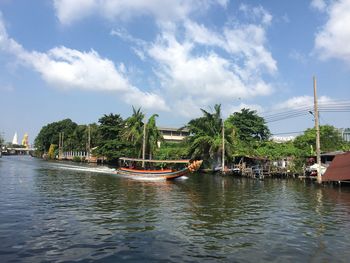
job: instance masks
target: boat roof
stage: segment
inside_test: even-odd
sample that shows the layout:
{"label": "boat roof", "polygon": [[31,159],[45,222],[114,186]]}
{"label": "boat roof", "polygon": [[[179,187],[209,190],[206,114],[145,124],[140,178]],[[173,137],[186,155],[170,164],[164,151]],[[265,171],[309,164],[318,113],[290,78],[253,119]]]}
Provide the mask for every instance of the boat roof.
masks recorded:
{"label": "boat roof", "polygon": [[152,160],[148,159],[136,158],[121,157],[118,159],[125,161],[131,161],[142,162],[159,163],[189,163],[190,161],[189,159],[177,160]]}

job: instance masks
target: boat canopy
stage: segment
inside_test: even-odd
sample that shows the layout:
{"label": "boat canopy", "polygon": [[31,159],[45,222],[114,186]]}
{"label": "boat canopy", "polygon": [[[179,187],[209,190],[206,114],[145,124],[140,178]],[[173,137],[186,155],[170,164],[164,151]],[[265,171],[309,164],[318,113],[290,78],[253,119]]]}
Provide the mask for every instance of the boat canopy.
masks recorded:
{"label": "boat canopy", "polygon": [[189,159],[179,160],[153,160],[138,158],[131,158],[125,157],[121,157],[118,159],[125,161],[132,161],[141,162],[158,163],[189,163],[190,161]]}

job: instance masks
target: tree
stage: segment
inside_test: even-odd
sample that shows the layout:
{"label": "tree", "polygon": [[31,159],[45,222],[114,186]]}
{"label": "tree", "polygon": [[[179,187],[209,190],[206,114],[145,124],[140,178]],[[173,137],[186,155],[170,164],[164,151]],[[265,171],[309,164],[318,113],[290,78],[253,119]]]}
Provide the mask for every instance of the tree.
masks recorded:
{"label": "tree", "polygon": [[136,156],[141,157],[142,152],[143,136],[144,124],[143,120],[145,116],[143,112],[142,114],[141,108],[136,109],[132,107],[133,111],[133,115],[126,119],[125,126],[124,130],[122,134],[123,139],[129,142],[130,142],[133,147]]}
{"label": "tree", "polygon": [[76,123],[69,119],[65,119],[60,121],[51,123],[46,125],[47,126],[42,127],[34,142],[35,147],[39,155],[41,155],[49,150],[51,144],[59,145],[59,133],[63,131],[65,138],[65,143],[66,147],[72,147],[73,145],[72,135],[77,125]]}
{"label": "tree", "polygon": [[256,111],[243,108],[240,112],[236,112],[229,116],[227,122],[232,124],[234,126],[237,133],[237,137],[244,143],[251,143],[255,141],[267,141],[270,136],[270,132],[265,122],[264,118],[258,116]]}
{"label": "tree", "polygon": [[[328,125],[320,126],[320,143],[322,152],[327,152],[332,151],[341,150],[345,144],[345,143],[340,133],[334,126]],[[297,136],[294,141],[295,147],[303,151],[303,155],[311,155],[311,149],[316,149],[316,132],[315,128],[305,130],[304,135]]]}
{"label": "tree", "polygon": [[266,142],[262,142],[256,150],[256,155],[262,157],[266,157],[271,160],[278,160],[282,158],[288,157],[299,156],[300,154],[300,150],[295,147],[293,143],[291,141],[283,143],[279,143],[271,141],[264,141]]}
{"label": "tree", "polygon": [[[134,147],[133,148],[136,156],[141,157],[143,144],[144,130],[144,122],[145,114],[141,112],[141,107],[136,110],[133,106],[133,115],[127,118],[125,128],[122,137],[126,140],[130,142]],[[148,120],[146,127],[146,139],[145,137],[146,145],[146,151],[149,155],[149,158],[152,159],[152,156],[155,152],[158,146],[158,141],[162,141],[162,136],[156,125],[156,120],[157,114],[153,114]]]}
{"label": "tree", "polygon": [[152,159],[152,156],[158,147],[158,142],[162,141],[163,139],[162,135],[161,134],[156,125],[156,117],[158,117],[158,115],[157,114],[153,114],[149,119],[146,128],[146,140],[147,144],[146,144],[149,154],[149,158]]}
{"label": "tree", "polygon": [[101,140],[95,153],[100,156],[105,156],[109,161],[113,161],[117,159],[122,156],[130,154],[131,145],[127,141],[123,140],[122,136],[122,132],[125,126],[125,123],[119,114],[112,114],[106,115],[99,119],[100,124],[99,129],[99,135]]}
{"label": "tree", "polygon": [[[210,166],[214,164],[219,164],[221,159],[222,153],[222,127],[223,121],[221,117],[221,105],[216,104],[214,107],[214,111],[211,113],[203,109],[201,109],[203,116],[192,120],[185,126],[189,130],[191,135],[187,139],[189,146],[189,154],[192,158],[205,160],[206,164]],[[230,127],[225,130],[225,156],[231,156],[232,154],[231,148],[232,136],[233,129]]]}
{"label": "tree", "polygon": [[164,142],[160,145],[162,146],[156,150],[155,155],[156,159],[164,160],[173,159],[184,159],[188,158],[188,151],[189,153],[188,144],[185,142]]}

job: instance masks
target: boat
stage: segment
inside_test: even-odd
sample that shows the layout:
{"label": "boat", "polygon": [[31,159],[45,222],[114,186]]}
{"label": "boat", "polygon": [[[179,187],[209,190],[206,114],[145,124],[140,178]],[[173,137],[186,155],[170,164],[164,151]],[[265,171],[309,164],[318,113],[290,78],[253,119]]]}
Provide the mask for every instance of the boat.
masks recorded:
{"label": "boat", "polygon": [[[134,158],[122,157],[118,159],[124,162],[124,165],[117,169],[117,174],[134,177],[158,178],[162,178],[168,180],[174,179],[185,175],[189,173],[197,171],[202,164],[202,160],[154,160],[142,159]],[[179,164],[184,164],[186,167],[179,169],[152,169],[138,168],[133,164],[141,163],[148,163]]]}

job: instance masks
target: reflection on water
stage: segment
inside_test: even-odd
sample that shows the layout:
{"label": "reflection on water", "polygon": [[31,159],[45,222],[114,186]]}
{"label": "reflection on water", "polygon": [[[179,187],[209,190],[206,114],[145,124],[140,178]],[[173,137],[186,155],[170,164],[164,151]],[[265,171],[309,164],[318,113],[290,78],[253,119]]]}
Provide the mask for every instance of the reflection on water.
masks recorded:
{"label": "reflection on water", "polygon": [[109,168],[46,162],[28,157],[3,157],[0,161],[0,256],[3,261],[22,261],[29,262],[52,261],[142,261],[191,262],[216,261],[232,262],[273,261],[277,262],[316,261],[333,261],[346,262],[350,255],[349,246],[350,242],[350,189],[344,188],[321,187],[295,180],[269,180],[261,181],[201,174],[191,175],[184,179],[173,181],[150,181],[134,180],[113,174],[114,170]]}

